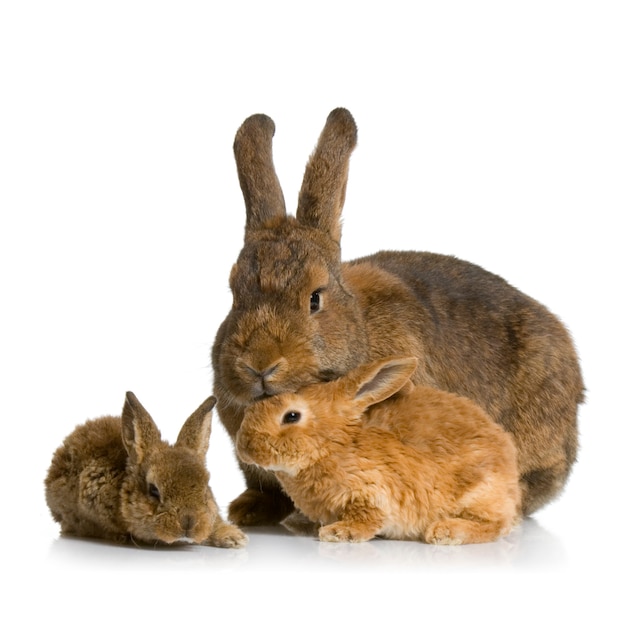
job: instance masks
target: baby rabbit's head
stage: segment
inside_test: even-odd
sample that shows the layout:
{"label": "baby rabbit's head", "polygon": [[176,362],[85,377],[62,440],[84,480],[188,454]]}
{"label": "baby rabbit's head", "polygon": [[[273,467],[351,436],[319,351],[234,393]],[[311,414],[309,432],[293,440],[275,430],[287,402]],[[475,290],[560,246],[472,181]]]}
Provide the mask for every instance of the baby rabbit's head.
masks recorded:
{"label": "baby rabbit's head", "polygon": [[236,448],[239,458],[246,463],[257,465],[266,469],[294,474],[319,458],[323,446],[325,433],[320,427],[320,413],[315,413],[307,398],[291,393],[286,393],[259,401],[247,407],[244,420],[236,438]]}
{"label": "baby rabbit's head", "polygon": [[334,381],[310,385],[295,393],[287,393],[259,400],[246,408],[244,418],[236,437],[236,450],[239,457],[244,463],[257,465],[267,470],[280,471],[293,475],[317,462],[338,445],[350,445],[353,435],[353,429],[360,427],[361,418],[368,407],[385,399],[397,392],[407,383],[416,366],[416,358],[399,358],[382,360],[358,367]]}
{"label": "baby rabbit's head", "polygon": [[164,442],[154,421],[132,393],[128,392],[122,415],[122,439],[128,454],[127,477],[122,487],[121,502],[121,512],[128,526],[129,532],[139,540],[150,542],[156,540],[168,543],[179,541],[202,542],[209,536],[218,514],[218,509],[209,486],[209,476],[205,462],[211,427],[211,410],[216,402],[214,397],[207,399],[185,422],[174,445]]}

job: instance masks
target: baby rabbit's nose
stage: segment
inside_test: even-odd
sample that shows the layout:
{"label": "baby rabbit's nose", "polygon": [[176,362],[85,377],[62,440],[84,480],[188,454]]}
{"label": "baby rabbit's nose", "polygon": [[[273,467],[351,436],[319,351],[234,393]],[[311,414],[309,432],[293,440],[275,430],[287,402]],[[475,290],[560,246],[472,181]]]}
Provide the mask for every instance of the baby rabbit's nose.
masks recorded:
{"label": "baby rabbit's nose", "polygon": [[183,515],[180,522],[181,523],[181,527],[185,535],[185,536],[189,536],[190,533],[193,529],[196,524],[195,517],[192,515]]}

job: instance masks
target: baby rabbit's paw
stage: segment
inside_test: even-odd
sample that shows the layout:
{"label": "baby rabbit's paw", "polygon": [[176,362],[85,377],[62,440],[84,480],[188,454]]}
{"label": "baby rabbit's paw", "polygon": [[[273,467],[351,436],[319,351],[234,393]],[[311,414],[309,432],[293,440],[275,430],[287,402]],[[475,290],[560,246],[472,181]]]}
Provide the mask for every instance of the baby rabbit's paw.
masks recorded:
{"label": "baby rabbit's paw", "polygon": [[430,544],[449,545],[459,545],[465,543],[464,538],[458,527],[458,520],[449,519],[445,519],[433,523],[425,532],[424,537],[425,541]]}
{"label": "baby rabbit's paw", "polygon": [[248,542],[248,536],[236,526],[223,522],[217,524],[213,532],[206,542],[206,545],[223,548],[243,548]]}
{"label": "baby rabbit's paw", "polygon": [[363,542],[372,539],[376,534],[369,529],[361,528],[357,525],[350,524],[340,521],[329,525],[321,527],[319,531],[319,540],[329,542]]}

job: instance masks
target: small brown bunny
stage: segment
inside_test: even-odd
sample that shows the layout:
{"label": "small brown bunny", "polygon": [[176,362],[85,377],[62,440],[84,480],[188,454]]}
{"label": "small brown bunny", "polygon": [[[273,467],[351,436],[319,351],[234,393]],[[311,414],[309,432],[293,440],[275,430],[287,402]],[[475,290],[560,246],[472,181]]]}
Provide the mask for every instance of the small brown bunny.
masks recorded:
{"label": "small brown bunny", "polygon": [[298,391],[266,398],[249,406],[236,438],[236,451],[242,461],[272,471],[298,509],[312,521],[320,523],[319,538],[324,541],[367,541],[376,536],[392,539],[420,539],[429,543],[452,544],[490,542],[508,533],[520,518],[521,502],[516,449],[512,438],[470,399],[428,387],[414,386],[409,382],[418,360],[414,358],[390,358],[361,366],[332,382],[314,384]]}
{"label": "small brown bunny", "polygon": [[240,529],[223,521],[211,491],[205,459],[208,450],[214,397],[206,399],[184,423],[174,446],[164,442],[154,421],[132,392],[127,392],[121,417],[106,416],[88,421],[75,429],[55,452],[45,482],[45,497],[54,520],[60,523],[63,534],[125,542],[173,544],[179,541],[222,547],[240,548],[247,543],[247,537]]}
{"label": "small brown bunny", "polygon": [[[576,350],[566,327],[551,311],[495,274],[457,257],[418,251],[383,251],[353,260],[341,259],[341,216],[346,194],[350,156],[357,143],[357,127],[350,112],[340,107],[330,113],[305,170],[295,215],[289,215],[271,155],[275,125],[267,115],[257,114],[246,119],[237,132],[233,146],[246,212],[244,243],[229,277],[233,306],[217,332],[212,350],[214,389],[220,419],[234,442],[247,406],[267,396],[296,391],[309,384],[336,379],[357,366],[385,357],[406,353],[419,359],[411,381],[470,398],[512,435],[517,448],[523,514],[530,514],[561,494],[577,456],[578,442],[577,409],[585,393]],[[229,504],[229,519],[240,525],[278,523],[294,509],[272,474],[256,466],[241,464],[247,489]],[[385,220],[386,206],[363,208],[372,220]]]}

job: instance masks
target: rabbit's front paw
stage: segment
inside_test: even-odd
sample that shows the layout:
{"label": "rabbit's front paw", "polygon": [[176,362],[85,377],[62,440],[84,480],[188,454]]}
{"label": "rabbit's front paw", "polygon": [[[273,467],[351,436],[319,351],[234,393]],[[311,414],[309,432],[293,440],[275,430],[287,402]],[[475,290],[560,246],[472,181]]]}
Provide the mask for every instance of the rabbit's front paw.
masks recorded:
{"label": "rabbit's front paw", "polygon": [[459,529],[459,520],[451,519],[445,519],[433,523],[425,532],[424,538],[427,543],[443,545],[459,545],[465,543],[462,531],[462,525]]}
{"label": "rabbit's front paw", "polygon": [[227,548],[243,548],[248,542],[248,536],[236,526],[224,523],[218,526],[213,532],[211,536],[205,543],[214,547]]}
{"label": "rabbit's front paw", "polygon": [[329,525],[321,527],[319,531],[319,540],[329,542],[363,542],[372,539],[376,534],[369,529],[363,528],[356,525],[339,521]]}

